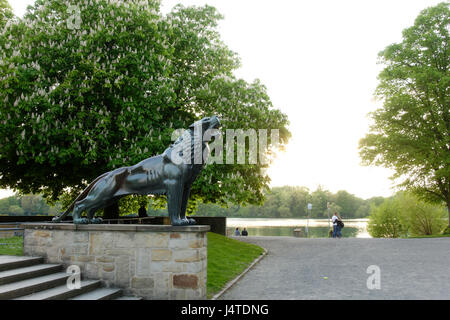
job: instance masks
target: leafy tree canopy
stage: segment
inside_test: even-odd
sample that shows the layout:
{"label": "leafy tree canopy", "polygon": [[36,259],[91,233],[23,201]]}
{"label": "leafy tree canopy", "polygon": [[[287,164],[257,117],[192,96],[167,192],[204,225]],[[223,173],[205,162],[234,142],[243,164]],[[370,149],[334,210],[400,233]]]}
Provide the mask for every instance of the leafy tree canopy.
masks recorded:
{"label": "leafy tree canopy", "polygon": [[0,0],[0,28],[2,28],[6,25],[7,21],[14,17],[12,9],[7,0]]}
{"label": "leafy tree canopy", "polygon": [[365,164],[381,165],[396,170],[393,179],[398,180],[401,188],[411,191],[427,201],[444,203],[448,206],[450,223],[450,77],[449,69],[450,61],[449,31],[450,17],[449,3],[443,3],[422,11],[415,21],[414,25],[403,31],[403,41],[389,46],[379,54],[380,60],[386,67],[379,75],[379,84],[375,94],[383,103],[383,107],[372,113],[373,124],[370,133],[360,141],[361,156]]}
{"label": "leafy tree canopy", "polygon": [[[216,25],[222,17],[212,6],[192,7],[176,6],[168,15],[159,12],[159,1],[55,0],[37,0],[24,16],[7,25],[0,34],[0,187],[9,187],[24,193],[43,193],[48,200],[55,201],[65,194],[65,199],[73,199],[89,182],[102,173],[121,166],[132,165],[148,157],[161,153],[171,142],[171,134],[175,128],[184,128],[203,116],[215,114],[221,118],[224,129],[231,128],[278,129],[280,133],[280,147],[286,144],[289,137],[287,116],[273,107],[265,87],[256,79],[252,84],[234,77],[233,72],[240,64],[238,57],[221,40]],[[206,202],[229,203],[261,203],[270,180],[264,171],[267,165],[259,164],[210,164],[192,187],[192,198]]]}

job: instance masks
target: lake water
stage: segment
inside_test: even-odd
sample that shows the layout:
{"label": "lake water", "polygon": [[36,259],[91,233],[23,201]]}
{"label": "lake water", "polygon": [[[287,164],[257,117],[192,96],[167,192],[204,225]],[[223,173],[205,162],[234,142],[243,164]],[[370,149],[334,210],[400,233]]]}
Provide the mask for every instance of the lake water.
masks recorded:
{"label": "lake water", "polygon": [[[227,234],[232,235],[237,226],[241,232],[244,227],[248,230],[249,236],[293,236],[294,229],[301,229],[306,236],[306,227],[308,230],[308,237],[313,238],[324,238],[328,237],[329,223],[328,219],[300,219],[287,219],[265,218],[227,218]],[[371,238],[367,231],[367,223],[368,219],[343,219],[345,226],[342,230],[343,237]]]}

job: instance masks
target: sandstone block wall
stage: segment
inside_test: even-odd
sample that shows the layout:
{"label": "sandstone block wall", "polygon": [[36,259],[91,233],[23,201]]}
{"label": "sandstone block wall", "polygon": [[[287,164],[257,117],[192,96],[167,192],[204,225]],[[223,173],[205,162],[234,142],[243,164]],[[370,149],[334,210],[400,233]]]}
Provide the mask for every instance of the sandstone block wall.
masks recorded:
{"label": "sandstone block wall", "polygon": [[31,223],[21,225],[25,228],[24,243],[24,255],[44,257],[47,263],[62,263],[67,267],[71,265],[79,265],[83,278],[103,280],[107,287],[121,287],[126,295],[134,295],[149,299],[206,299],[207,255],[207,232],[210,226],[190,226],[182,227],[147,225],[84,225],[41,223]]}

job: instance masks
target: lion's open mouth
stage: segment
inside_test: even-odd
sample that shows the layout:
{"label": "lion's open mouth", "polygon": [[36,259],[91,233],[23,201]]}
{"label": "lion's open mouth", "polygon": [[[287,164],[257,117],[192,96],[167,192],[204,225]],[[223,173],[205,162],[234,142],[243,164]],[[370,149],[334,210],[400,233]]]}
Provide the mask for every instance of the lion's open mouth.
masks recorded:
{"label": "lion's open mouth", "polygon": [[221,124],[220,125],[220,121],[216,116],[212,116],[210,119],[210,124],[209,128],[212,129],[217,129],[219,128]]}

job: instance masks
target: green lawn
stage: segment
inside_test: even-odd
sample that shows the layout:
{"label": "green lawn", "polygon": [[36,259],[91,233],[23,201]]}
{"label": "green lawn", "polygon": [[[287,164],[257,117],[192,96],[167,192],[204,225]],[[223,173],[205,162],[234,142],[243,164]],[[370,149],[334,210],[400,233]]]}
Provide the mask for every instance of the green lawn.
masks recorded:
{"label": "green lawn", "polygon": [[411,236],[407,238],[435,238],[450,237],[450,234],[437,234],[435,235],[429,235],[415,236]]}
{"label": "green lawn", "polygon": [[255,245],[246,243],[217,234],[209,232],[208,235],[208,242],[207,287],[207,295],[208,299],[221,290],[225,285],[227,283],[241,273],[258,257],[264,252],[264,249]]}
{"label": "green lawn", "polygon": [[0,255],[23,255],[23,237],[21,236],[15,236],[17,237],[4,238],[0,238]]}

